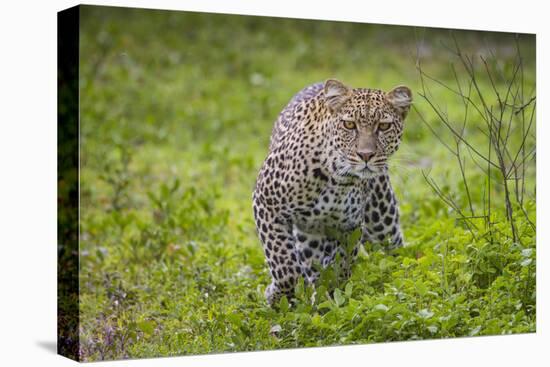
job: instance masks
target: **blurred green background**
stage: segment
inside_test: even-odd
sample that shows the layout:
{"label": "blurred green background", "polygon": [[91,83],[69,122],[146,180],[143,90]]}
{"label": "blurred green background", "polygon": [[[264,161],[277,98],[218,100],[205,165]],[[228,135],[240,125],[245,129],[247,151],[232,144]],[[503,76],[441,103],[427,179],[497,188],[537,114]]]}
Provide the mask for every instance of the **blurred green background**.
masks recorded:
{"label": "blurred green background", "polygon": [[[503,234],[496,242],[480,235],[476,241],[425,181],[421,171],[427,172],[462,206],[466,205],[458,164],[440,141],[454,141],[420,94],[422,90],[417,65],[438,80],[451,83],[466,78],[460,69],[455,76],[450,65],[458,62],[450,51],[454,36],[465,53],[493,58],[503,77],[496,81],[497,87],[504,86],[520,47],[526,98],[535,94],[535,40],[534,36],[306,20],[83,6],[81,10],[80,49],[81,216],[80,307],[81,359],[94,360],[361,343],[535,331],[535,232],[523,219],[518,219],[522,243],[509,241],[503,206],[498,202],[502,188],[494,187],[495,221]],[[266,155],[273,122],[292,95],[306,85],[336,77],[351,86],[388,90],[401,83],[412,88],[416,106],[407,119],[402,146],[392,161],[390,174],[400,202],[407,246],[392,257],[367,244],[350,281],[339,289],[334,300],[324,295],[314,306],[305,301],[308,290],[299,289],[297,307],[267,308],[262,294],[269,278],[251,214],[251,195],[258,169]],[[441,84],[431,83],[431,95],[452,120],[463,121],[463,102]],[[477,208],[483,207],[486,177],[467,153],[471,195]],[[531,221],[535,222],[535,160],[531,159],[526,171],[526,203]],[[482,119],[471,112],[467,133],[474,145],[483,144]],[[482,89],[492,90],[487,78],[479,80]],[[534,126],[527,142],[534,148]]]}

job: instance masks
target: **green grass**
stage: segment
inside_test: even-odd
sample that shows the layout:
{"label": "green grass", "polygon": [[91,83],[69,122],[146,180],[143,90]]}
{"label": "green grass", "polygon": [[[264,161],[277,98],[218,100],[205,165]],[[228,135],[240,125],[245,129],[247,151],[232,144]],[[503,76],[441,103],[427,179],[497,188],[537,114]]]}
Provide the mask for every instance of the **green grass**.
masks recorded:
{"label": "green grass", "polygon": [[[270,280],[252,218],[251,195],[257,172],[266,155],[273,121],[292,95],[305,86],[334,76],[350,85],[387,89],[405,83],[415,92],[415,107],[431,122],[442,139],[449,139],[434,113],[418,95],[420,84],[415,65],[416,43],[423,39],[423,67],[442,81],[454,80],[448,64],[452,59],[441,42],[450,43],[449,33],[439,30],[264,18],[84,7],[81,32],[81,209],[80,312],[81,358],[91,360],[259,350],[527,332],[535,332],[535,233],[522,215],[515,213],[521,241],[513,244],[500,200],[502,189],[496,185],[490,196],[498,209],[492,213],[494,236],[491,242],[484,235],[481,221],[476,241],[448,207],[434,194],[422,176],[423,168],[464,206],[466,198],[456,161],[421,121],[415,110],[409,115],[401,147],[393,159],[391,175],[400,203],[407,246],[390,257],[368,243],[354,268],[352,278],[329,296],[323,289],[331,274],[325,273],[315,304],[309,302],[312,290],[300,284],[295,307],[289,307],[285,298],[276,310],[267,307],[262,293]],[[493,48],[506,69],[515,43],[512,35],[460,31],[456,34],[465,50],[474,53]],[[519,42],[524,53],[525,84],[535,87],[534,37],[522,36]],[[461,119],[462,104],[445,89],[433,84],[432,92],[452,118]],[[470,162],[468,173],[475,208],[481,208],[486,176]],[[527,208],[531,220],[535,222],[535,172],[533,160],[526,173]],[[482,122],[472,114],[467,137],[477,145],[485,140],[475,127]],[[480,81],[482,88],[491,88],[486,80]]]}

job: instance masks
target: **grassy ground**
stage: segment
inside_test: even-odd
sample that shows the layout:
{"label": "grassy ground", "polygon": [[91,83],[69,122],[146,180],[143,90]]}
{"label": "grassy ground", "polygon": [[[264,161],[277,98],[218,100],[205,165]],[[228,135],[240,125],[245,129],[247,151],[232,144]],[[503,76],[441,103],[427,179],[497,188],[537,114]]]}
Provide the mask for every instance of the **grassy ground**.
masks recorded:
{"label": "grassy ground", "polygon": [[[423,180],[422,170],[426,171],[464,207],[466,196],[456,161],[420,119],[419,111],[442,139],[450,139],[432,111],[419,95],[420,83],[414,60],[418,52],[427,71],[444,82],[455,80],[448,63],[453,60],[443,44],[452,41],[446,31],[353,24],[205,15],[187,13],[84,8],[81,33],[81,254],[80,273],[81,355],[84,360],[112,359],[393,341],[535,331],[535,233],[523,216],[516,215],[520,241],[512,242],[501,198],[502,189],[496,185],[491,195],[495,208],[492,214],[494,236],[489,242],[480,221],[476,239]],[[299,288],[296,306],[290,309],[284,300],[277,311],[266,307],[262,292],[270,280],[252,219],[251,194],[258,169],[266,155],[272,123],[291,96],[302,87],[334,76],[351,85],[389,89],[398,84],[407,84],[415,92],[416,108],[409,116],[401,148],[392,161],[391,176],[400,201],[407,246],[391,257],[367,243],[349,282],[340,285],[331,299],[322,291],[313,305],[308,302],[311,289]],[[505,70],[515,51],[514,36],[458,32],[457,37],[466,51],[476,53],[493,50]],[[482,208],[486,175],[470,161],[467,174],[475,207]],[[461,119],[462,103],[440,85],[432,85],[433,94],[451,118]],[[534,88],[534,38],[522,36],[519,42],[524,56],[525,84]],[[535,176],[533,159],[526,173],[526,203],[531,221],[535,222]],[[467,129],[468,138],[478,147],[486,138],[475,127],[482,123],[473,113]],[[491,88],[485,79],[480,88]]]}

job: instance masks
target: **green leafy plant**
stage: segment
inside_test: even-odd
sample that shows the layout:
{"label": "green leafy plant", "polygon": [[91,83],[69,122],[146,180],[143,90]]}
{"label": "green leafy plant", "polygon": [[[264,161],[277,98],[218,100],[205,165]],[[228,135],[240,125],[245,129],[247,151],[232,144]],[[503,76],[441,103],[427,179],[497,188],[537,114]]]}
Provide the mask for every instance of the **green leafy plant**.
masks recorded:
{"label": "green leafy plant", "polygon": [[[461,59],[443,46],[455,43],[451,34],[426,28],[421,41],[411,36],[411,28],[176,12],[87,8],[82,13],[80,82],[81,108],[80,324],[80,356],[84,361],[380,342],[532,332],[536,331],[536,214],[534,158],[534,121],[528,129],[536,99],[530,102],[535,79],[534,36],[456,32],[462,55],[495,52],[495,62],[486,61],[501,99],[486,98],[490,113],[506,118],[487,124],[466,99],[424,76],[425,91],[417,71],[414,45],[418,44],[423,72],[448,86],[459,80],[464,97],[470,92],[469,74],[458,68]],[[338,265],[324,269],[315,288],[300,281],[294,299],[283,299],[276,310],[268,307],[262,294],[270,279],[252,219],[251,193],[259,166],[264,159],[274,118],[292,95],[308,84],[334,76],[360,86],[388,89],[401,82],[412,87],[416,105],[408,118],[402,145],[391,162],[390,173],[400,204],[406,246],[388,255],[383,247],[366,243],[347,281],[340,278]],[[513,120],[506,147],[501,144],[512,212],[507,211],[502,172],[494,149],[500,138],[492,139],[491,172],[466,142],[488,159],[489,132],[501,121],[504,140],[510,116]],[[514,75],[518,46],[521,53],[521,69],[516,74],[516,82],[523,80],[523,92],[513,87],[506,101],[507,75]],[[495,95],[488,77],[475,77],[482,95]],[[425,181],[422,172],[437,185],[439,194]],[[356,234],[342,241],[354,246]],[[445,126],[446,121],[456,128],[458,137]],[[422,95],[438,106],[439,116]],[[474,84],[469,97],[477,103]],[[510,165],[519,151],[516,166]],[[452,206],[441,198],[452,198]]]}

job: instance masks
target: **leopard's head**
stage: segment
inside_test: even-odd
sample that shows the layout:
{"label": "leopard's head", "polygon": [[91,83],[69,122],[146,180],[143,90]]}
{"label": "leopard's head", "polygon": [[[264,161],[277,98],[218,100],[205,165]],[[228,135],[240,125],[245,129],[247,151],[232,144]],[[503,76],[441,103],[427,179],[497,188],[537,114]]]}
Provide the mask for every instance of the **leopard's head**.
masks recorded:
{"label": "leopard's head", "polygon": [[353,176],[361,178],[374,177],[387,171],[387,159],[398,149],[403,131],[404,122],[412,102],[412,92],[407,86],[399,86],[388,92],[373,89],[355,88],[350,88],[339,81],[331,79],[325,82],[323,93],[324,102],[328,110],[328,122],[325,139],[325,145],[333,152],[329,157],[329,168],[335,176]]}

